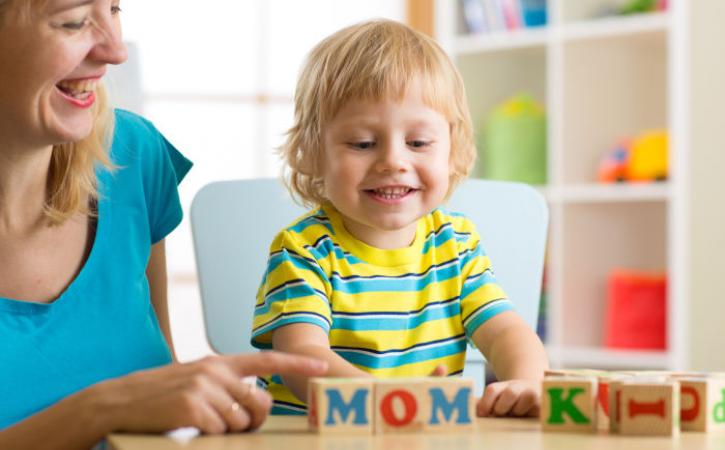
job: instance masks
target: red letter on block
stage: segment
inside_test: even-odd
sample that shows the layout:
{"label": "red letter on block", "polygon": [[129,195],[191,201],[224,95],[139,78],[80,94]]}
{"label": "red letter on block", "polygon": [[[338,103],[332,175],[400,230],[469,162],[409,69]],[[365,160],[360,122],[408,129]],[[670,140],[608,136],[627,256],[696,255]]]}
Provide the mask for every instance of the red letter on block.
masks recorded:
{"label": "red letter on block", "polygon": [[[403,390],[396,390],[387,394],[381,401],[380,408],[384,421],[389,425],[398,427],[406,425],[412,421],[415,418],[417,410],[417,402],[415,398],[410,392]],[[396,417],[393,407],[393,401],[396,397],[400,399],[404,406],[404,414],[402,418]]]}
{"label": "red letter on block", "polygon": [[639,415],[657,415],[661,417],[661,418],[665,418],[665,400],[663,399],[657,402],[649,403],[639,403],[632,400],[629,401],[628,408],[629,417],[632,418]]}
{"label": "red letter on block", "polygon": [[699,414],[700,406],[700,398],[699,394],[697,390],[690,386],[686,386],[681,388],[681,395],[692,395],[693,399],[693,405],[691,408],[686,410],[682,409],[681,412],[681,421],[686,422],[695,421]]}

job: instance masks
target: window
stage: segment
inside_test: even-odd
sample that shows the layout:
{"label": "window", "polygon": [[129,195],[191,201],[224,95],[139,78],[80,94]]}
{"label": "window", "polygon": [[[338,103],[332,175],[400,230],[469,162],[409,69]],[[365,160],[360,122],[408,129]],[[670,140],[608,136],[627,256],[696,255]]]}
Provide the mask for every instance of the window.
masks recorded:
{"label": "window", "polygon": [[[129,0],[123,3],[124,39],[131,44],[130,62],[112,70],[109,86],[117,105],[143,113],[196,165],[179,188],[186,213],[194,195],[203,185],[216,180],[279,175],[279,166],[275,153],[292,121],[294,87],[299,69],[308,51],[324,37],[347,25],[367,19],[380,17],[403,20],[406,6],[404,0],[207,0],[203,2],[187,0],[155,0],[146,2]],[[199,346],[201,321],[197,306],[185,302],[198,302],[191,232],[187,220],[167,240],[171,309],[174,337],[180,360],[202,355],[206,349],[186,349],[187,344]]]}

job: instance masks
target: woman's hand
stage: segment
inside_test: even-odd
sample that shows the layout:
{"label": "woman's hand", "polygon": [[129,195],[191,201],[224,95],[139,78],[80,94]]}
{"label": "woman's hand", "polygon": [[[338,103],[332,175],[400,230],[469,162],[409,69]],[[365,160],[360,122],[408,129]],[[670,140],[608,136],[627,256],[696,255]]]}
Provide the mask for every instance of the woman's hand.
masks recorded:
{"label": "woman's hand", "polygon": [[510,380],[493,383],[486,387],[483,395],[477,404],[477,415],[482,417],[489,416],[521,416],[535,417],[539,415],[541,396],[541,381],[525,380]]}
{"label": "woman's hand", "polygon": [[106,415],[109,431],[152,432],[161,432],[181,427],[195,427],[208,434],[253,430],[262,424],[270,411],[272,400],[268,393],[242,381],[242,377],[252,375],[283,374],[297,374],[309,376],[323,375],[328,367],[326,363],[310,358],[273,352],[263,352],[257,354],[209,357],[187,364],[175,364],[156,369],[142,371],[120,378],[101,383],[88,390],[95,393],[101,415]]}

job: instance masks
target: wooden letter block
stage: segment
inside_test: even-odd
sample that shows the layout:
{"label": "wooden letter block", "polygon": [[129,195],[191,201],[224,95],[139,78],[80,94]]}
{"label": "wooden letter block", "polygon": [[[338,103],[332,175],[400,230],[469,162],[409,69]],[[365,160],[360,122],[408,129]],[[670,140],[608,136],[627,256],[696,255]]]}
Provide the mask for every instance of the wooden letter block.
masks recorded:
{"label": "wooden letter block", "polygon": [[707,432],[716,431],[720,432],[725,431],[725,378],[715,377],[717,378],[679,378],[680,386],[681,415],[681,431],[696,431]]}
{"label": "wooden letter block", "polygon": [[597,428],[596,411],[597,387],[598,387],[596,378],[588,377],[552,376],[544,379],[542,387],[542,404],[540,416],[543,431],[595,432]]}
{"label": "wooden letter block", "polygon": [[373,410],[372,406],[374,391],[374,380],[363,378],[358,379],[328,378],[314,378],[309,381],[308,392],[308,422],[311,429],[323,434],[371,434],[373,430]]}
{"label": "wooden letter block", "polygon": [[597,412],[596,414],[598,430],[607,431],[614,431],[612,427],[616,427],[616,423],[612,426],[612,415],[616,413],[616,407],[612,409],[613,400],[614,396],[611,394],[613,387],[612,385],[618,381],[629,378],[630,376],[613,372],[605,375],[601,375],[597,377],[598,381],[597,398]]}
{"label": "wooden letter block", "polygon": [[622,380],[612,380],[608,386],[608,400],[609,422],[609,431],[612,433],[619,433],[619,425],[621,421],[621,388]]}
{"label": "wooden letter block", "polygon": [[470,431],[474,429],[475,408],[474,385],[473,380],[455,377],[429,377],[425,383],[426,399],[426,410],[427,419],[424,430],[437,432],[452,431]]}
{"label": "wooden letter block", "polygon": [[680,393],[679,381],[641,381],[633,380],[622,381],[618,388],[620,395],[619,407],[621,413],[619,425],[620,434],[637,435],[673,435],[679,431],[680,407],[679,403]]}
{"label": "wooden letter block", "polygon": [[375,398],[374,402],[375,420],[375,432],[380,433],[409,431],[420,431],[424,429],[429,405],[425,383],[417,379],[400,378],[396,379],[379,380],[375,382]]}

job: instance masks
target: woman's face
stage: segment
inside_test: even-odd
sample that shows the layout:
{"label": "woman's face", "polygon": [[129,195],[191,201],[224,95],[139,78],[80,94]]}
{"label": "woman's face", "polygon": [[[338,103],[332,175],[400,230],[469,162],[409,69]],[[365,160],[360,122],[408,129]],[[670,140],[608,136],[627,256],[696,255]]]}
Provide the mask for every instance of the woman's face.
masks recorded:
{"label": "woman's face", "polygon": [[36,2],[29,17],[23,19],[13,11],[21,3],[29,0],[20,0],[11,4],[0,24],[0,126],[0,151],[5,147],[47,146],[60,143],[78,141],[89,134],[93,126],[91,107],[95,101],[95,87],[105,72],[107,64],[118,64],[126,60],[127,53],[121,39],[119,0],[51,0]]}

